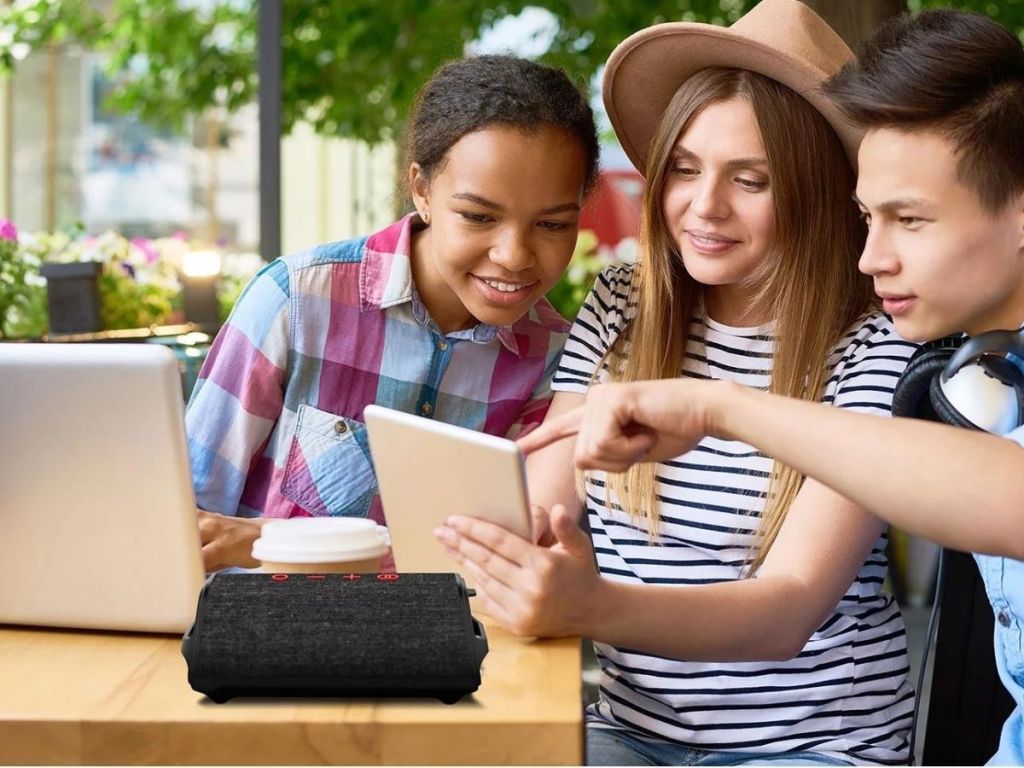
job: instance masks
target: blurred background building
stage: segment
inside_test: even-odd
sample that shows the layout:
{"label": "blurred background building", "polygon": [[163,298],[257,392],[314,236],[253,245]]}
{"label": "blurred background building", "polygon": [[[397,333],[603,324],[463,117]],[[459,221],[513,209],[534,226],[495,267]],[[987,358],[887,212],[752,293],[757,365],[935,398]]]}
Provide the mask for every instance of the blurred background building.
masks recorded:
{"label": "blurred background building", "polygon": [[[21,230],[53,230],[75,222],[89,234],[111,229],[131,237],[156,237],[182,232],[195,239],[244,251],[259,251],[259,168],[257,84],[259,0],[0,0],[0,141],[0,218],[11,219]],[[463,0],[425,3],[412,0],[283,0],[271,3],[281,14],[282,101],[280,251],[289,252],[316,243],[370,231],[392,219],[403,207],[395,188],[403,123],[416,89],[442,61],[470,53],[508,51],[559,65],[592,93],[598,111],[601,65],[616,43],[633,31],[661,20],[732,22],[757,0],[657,0],[640,5],[622,0]],[[808,0],[851,44],[896,12],[933,5],[953,5],[989,13],[1012,28],[1024,27],[1024,6],[980,0]],[[641,184],[603,120],[605,178],[597,189],[598,207],[584,216],[602,245],[613,246],[635,222],[628,212]]]}
{"label": "blurred background building", "polygon": [[[111,87],[100,55],[69,46],[30,52],[3,83],[0,98],[0,142],[4,162],[0,163],[0,218],[12,219],[22,231],[53,230],[77,221],[90,234],[112,229],[129,237],[158,238],[182,231],[193,238],[246,251],[259,250],[259,221],[258,107],[250,103],[229,116],[214,110],[187,119],[183,131],[168,130],[104,107],[104,100]],[[318,136],[308,124],[299,124],[282,141],[282,243],[284,252],[370,230],[389,221],[393,211],[395,151],[391,143],[376,144]]]}

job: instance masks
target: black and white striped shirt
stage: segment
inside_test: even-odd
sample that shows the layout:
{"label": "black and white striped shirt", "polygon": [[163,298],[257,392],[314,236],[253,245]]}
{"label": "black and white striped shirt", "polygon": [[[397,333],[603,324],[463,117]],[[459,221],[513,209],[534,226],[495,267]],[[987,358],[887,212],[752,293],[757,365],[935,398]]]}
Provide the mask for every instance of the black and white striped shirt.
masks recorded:
{"label": "black and white striped shirt", "polygon": [[[914,694],[909,681],[904,623],[891,595],[881,592],[887,566],[884,533],[843,598],[796,658],[785,662],[712,663],[680,661],[599,643],[595,645],[602,670],[600,702],[587,713],[591,726],[619,727],[702,749],[772,753],[811,750],[862,763],[906,763]],[[764,503],[772,461],[746,444],[707,437],[691,452],[657,466],[660,532],[652,547],[646,530],[638,530],[623,512],[606,505],[603,472],[590,473],[586,502],[599,568],[605,578],[632,583],[694,585],[737,580],[742,572]],[[829,357],[830,374],[823,401],[856,411],[888,415],[895,383],[917,347],[899,338],[887,316],[874,313],[854,325]],[[573,327],[552,386],[556,390],[583,393],[603,353],[632,316],[626,301],[633,268],[619,265],[600,274]],[[693,321],[682,375],[699,378],[728,379],[753,387],[768,388],[773,356],[772,326],[733,329],[706,318]]]}

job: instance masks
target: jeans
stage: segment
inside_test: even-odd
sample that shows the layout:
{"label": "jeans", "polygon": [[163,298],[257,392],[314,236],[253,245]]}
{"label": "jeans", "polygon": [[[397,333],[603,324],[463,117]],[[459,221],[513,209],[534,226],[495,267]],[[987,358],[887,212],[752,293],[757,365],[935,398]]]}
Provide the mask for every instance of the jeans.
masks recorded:
{"label": "jeans", "polygon": [[618,728],[600,728],[588,727],[586,731],[586,765],[657,766],[750,766],[853,765],[851,762],[812,752],[764,753],[710,751],[688,747],[661,740],[643,738]]}

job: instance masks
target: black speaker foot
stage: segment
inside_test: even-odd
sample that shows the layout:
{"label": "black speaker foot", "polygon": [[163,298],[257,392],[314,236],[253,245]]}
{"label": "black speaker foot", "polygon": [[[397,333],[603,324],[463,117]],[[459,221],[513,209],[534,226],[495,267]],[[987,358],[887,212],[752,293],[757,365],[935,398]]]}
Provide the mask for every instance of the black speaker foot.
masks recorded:
{"label": "black speaker foot", "polygon": [[458,702],[462,697],[461,695],[449,695],[447,696],[440,696],[439,698],[444,704],[448,705],[452,705]]}

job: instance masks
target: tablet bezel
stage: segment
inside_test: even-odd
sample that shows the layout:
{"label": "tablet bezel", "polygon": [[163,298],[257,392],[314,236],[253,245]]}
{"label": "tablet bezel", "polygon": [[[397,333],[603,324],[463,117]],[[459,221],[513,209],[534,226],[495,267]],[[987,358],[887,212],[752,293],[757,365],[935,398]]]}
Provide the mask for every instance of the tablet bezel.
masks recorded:
{"label": "tablet bezel", "polygon": [[532,527],[522,451],[514,441],[376,405],[368,405],[363,412],[377,477],[385,519],[389,529],[396,568],[400,572],[459,572],[472,583],[472,578],[448,555],[432,533],[451,515],[463,515],[484,519],[532,541]]}

